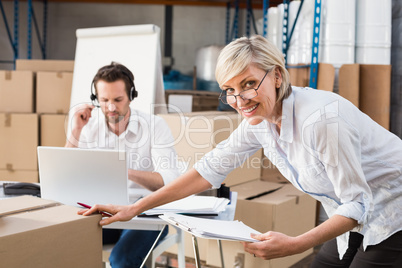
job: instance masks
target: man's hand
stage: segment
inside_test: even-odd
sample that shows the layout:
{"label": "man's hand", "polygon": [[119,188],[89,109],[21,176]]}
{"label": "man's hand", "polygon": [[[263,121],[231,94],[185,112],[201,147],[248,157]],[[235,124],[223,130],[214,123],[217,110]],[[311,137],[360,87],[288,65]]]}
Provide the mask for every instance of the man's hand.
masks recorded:
{"label": "man's hand", "polygon": [[100,225],[107,225],[117,221],[128,221],[132,219],[132,218],[136,216],[136,214],[132,212],[131,206],[109,205],[94,205],[93,207],[89,209],[85,209],[78,211],[78,214],[81,215],[88,216],[95,213],[99,213],[103,214],[105,212],[109,213],[113,215],[112,217],[105,217],[100,221]]}
{"label": "man's hand", "polygon": [[88,122],[91,116],[91,113],[94,108],[95,108],[93,105],[89,104],[84,104],[77,106],[74,110],[74,112],[72,120],[72,129],[77,130],[81,130]]}
{"label": "man's hand", "polygon": [[72,125],[71,123],[71,132],[67,134],[68,138],[65,147],[78,147],[78,144],[80,139],[82,128],[88,123],[91,116],[91,111],[95,108],[93,105],[87,104],[77,105],[73,110],[73,113],[70,112]]}

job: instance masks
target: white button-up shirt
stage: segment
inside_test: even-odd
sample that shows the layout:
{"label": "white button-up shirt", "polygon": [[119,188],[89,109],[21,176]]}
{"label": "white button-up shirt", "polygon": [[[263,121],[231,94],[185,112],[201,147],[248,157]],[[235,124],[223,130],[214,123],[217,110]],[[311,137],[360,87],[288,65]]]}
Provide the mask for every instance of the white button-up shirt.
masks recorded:
{"label": "white button-up shirt", "polygon": [[[222,182],[230,171],[241,164],[238,160],[252,154],[262,147],[266,156],[295,187],[320,201],[329,217],[336,214],[355,219],[360,225],[354,230],[364,235],[363,246],[376,245],[398,231],[402,230],[402,140],[379,125],[348,101],[336,94],[314,89],[293,87],[293,93],[283,101],[281,130],[279,135],[274,124],[264,121],[252,127],[245,119],[228,139],[220,144],[195,165],[198,172],[215,187],[219,187]],[[348,246],[348,233],[337,237],[340,258],[342,258]]]}
{"label": "white button-up shirt", "polygon": [[[174,147],[174,140],[169,127],[165,121],[160,117],[154,115],[146,114],[131,108],[131,112],[129,122],[125,132],[118,136],[108,129],[105,117],[100,109],[93,109],[91,118],[88,123],[82,130],[79,142],[79,148],[92,148],[118,150],[122,151],[122,156],[127,162],[129,169],[145,171],[157,172],[161,174],[165,185],[172,181],[180,175],[177,164],[177,156]],[[129,188],[141,188],[137,183],[129,181]]]}

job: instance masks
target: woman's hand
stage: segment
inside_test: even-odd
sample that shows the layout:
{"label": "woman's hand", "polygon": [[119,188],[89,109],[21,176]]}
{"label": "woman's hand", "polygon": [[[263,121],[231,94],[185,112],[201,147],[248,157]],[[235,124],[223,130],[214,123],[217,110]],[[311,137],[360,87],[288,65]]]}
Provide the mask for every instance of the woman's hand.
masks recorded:
{"label": "woman's hand", "polygon": [[[88,216],[95,213],[100,213],[105,217],[100,221],[100,225],[107,225],[117,221],[128,221],[130,220],[137,215],[134,211],[130,205],[125,206],[117,205],[95,205],[89,209],[85,209],[78,211],[78,214],[81,215]],[[104,213],[108,213],[112,215],[111,217],[106,215]]]}
{"label": "woman's hand", "polygon": [[266,233],[258,235],[254,234],[251,234],[251,237],[257,240],[260,240],[260,242],[242,242],[244,247],[245,251],[255,256],[266,260],[287,256],[299,253],[305,251],[297,247],[297,238],[287,236],[281,233],[271,231]]}

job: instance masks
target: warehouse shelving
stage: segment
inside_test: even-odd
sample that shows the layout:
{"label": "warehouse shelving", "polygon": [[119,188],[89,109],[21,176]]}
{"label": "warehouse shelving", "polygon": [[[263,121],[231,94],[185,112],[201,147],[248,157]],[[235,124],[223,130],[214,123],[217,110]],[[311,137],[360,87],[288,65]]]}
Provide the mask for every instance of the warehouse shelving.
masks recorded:
{"label": "warehouse shelving", "polygon": [[[255,19],[253,12],[253,7],[262,5],[263,11],[263,35],[266,36],[268,12],[267,11],[270,3],[276,5],[280,3],[280,0],[262,0],[258,1],[244,0],[243,1],[237,0],[230,1],[226,0],[204,1],[171,1],[167,0],[163,1],[157,1],[123,0],[119,1],[95,0],[88,0],[84,1],[74,0],[64,0],[64,2],[91,2],[95,3],[102,2],[113,2],[139,4],[146,4],[183,5],[198,5],[223,6],[227,6],[226,19],[226,43],[233,39],[239,37],[239,8],[245,6],[247,12],[246,31],[246,35],[250,35],[251,27],[251,23],[256,33]],[[27,0],[28,9],[27,28],[27,58],[32,59],[32,39],[33,25],[35,30],[43,60],[47,57],[46,52],[47,34],[48,0],[43,0],[43,27],[41,36],[33,5],[31,0]],[[310,66],[310,86],[315,88],[317,83],[319,31],[321,8],[321,0],[315,0],[314,27],[312,53],[312,57]],[[14,0],[14,31],[12,36],[4,9],[2,4],[2,0],[0,0],[0,7],[8,36],[13,52],[13,60],[5,61],[0,62],[13,63],[15,64],[15,60],[19,57],[18,51],[19,47],[19,41],[18,37],[19,31],[19,0]],[[283,52],[286,60],[287,52],[294,28],[304,1],[302,0],[293,27],[288,35],[288,10],[290,0],[283,0],[284,8]],[[232,27],[230,30],[230,10],[233,6],[235,11]],[[56,3],[59,0],[49,0]]]}
{"label": "warehouse shelving", "polygon": [[[32,58],[32,22],[33,22],[35,29],[36,34],[42,54],[42,58],[46,59],[47,18],[47,0],[43,0],[43,22],[42,39],[41,37],[39,28],[33,5],[32,0],[28,0],[27,3],[28,10],[27,11],[27,58],[30,59]],[[15,65],[15,60],[19,58],[19,27],[20,9],[19,0],[14,0],[14,9],[13,32],[12,36],[5,10],[4,9],[3,2],[4,1],[0,0],[0,8],[8,37],[13,53],[13,60],[0,60],[0,63],[9,63]]]}
{"label": "warehouse shelving", "polygon": [[[289,68],[305,68],[310,67],[310,73],[309,86],[313,88],[317,88],[318,62],[319,40],[320,31],[321,9],[321,0],[315,0],[314,15],[313,40],[312,41],[312,53],[311,62],[309,65],[291,66],[286,66]],[[232,6],[230,1],[228,2],[226,16],[226,43],[228,43],[232,40],[239,37],[238,32],[239,6],[240,0],[234,0]],[[292,27],[289,34],[288,27],[288,22],[289,6],[290,0],[283,0],[284,10],[283,27],[283,31],[282,35],[283,43],[282,51],[285,58],[285,62],[287,62],[287,53],[292,36],[304,2],[304,0],[301,0],[301,2]],[[258,33],[267,36],[268,20],[268,9],[270,1],[268,0],[263,0],[263,33]],[[247,11],[246,34],[248,37],[250,34],[250,21],[254,19],[250,0],[247,0]],[[230,29],[230,9],[234,6],[234,16],[232,29]],[[255,32],[256,32],[255,21],[253,22]]]}

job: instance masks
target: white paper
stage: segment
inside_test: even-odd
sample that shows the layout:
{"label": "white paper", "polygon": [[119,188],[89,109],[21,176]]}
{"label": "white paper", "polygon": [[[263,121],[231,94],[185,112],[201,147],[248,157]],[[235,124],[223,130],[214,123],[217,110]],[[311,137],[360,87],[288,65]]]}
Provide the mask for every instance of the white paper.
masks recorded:
{"label": "white paper", "polygon": [[225,210],[226,206],[229,202],[229,200],[225,198],[219,198],[211,196],[190,196],[149,210],[143,214],[151,215],[167,213],[177,213],[212,214],[216,214]]}
{"label": "white paper", "polygon": [[258,242],[258,240],[251,238],[251,233],[258,234],[261,233],[239,221],[227,221],[194,217],[187,216],[170,213],[166,213],[158,217],[164,220],[171,224],[176,226],[198,237],[202,238],[211,239],[228,240],[237,241]]}

